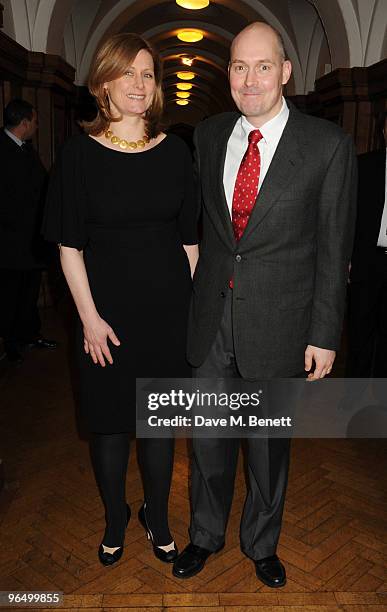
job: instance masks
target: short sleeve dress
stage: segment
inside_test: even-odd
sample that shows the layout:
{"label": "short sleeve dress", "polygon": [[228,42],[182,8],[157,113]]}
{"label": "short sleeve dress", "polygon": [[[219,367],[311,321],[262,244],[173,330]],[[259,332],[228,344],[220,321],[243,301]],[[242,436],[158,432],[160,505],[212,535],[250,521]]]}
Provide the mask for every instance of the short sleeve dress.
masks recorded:
{"label": "short sleeve dress", "polygon": [[182,245],[197,244],[197,222],[191,154],[185,143],[175,135],[169,134],[155,147],[138,153],[127,153],[107,148],[86,134],[71,137],[62,147],[51,174],[43,228],[44,239],[83,251],[90,288],[99,315],[111,325],[121,343],[118,348],[109,343],[114,363],[103,368],[93,363],[89,355],[84,353],[81,321],[77,325],[76,358],[79,367],[81,411],[89,430],[102,433],[133,431],[135,420],[135,377],[191,377],[191,370],[186,359],[186,330],[192,286],[188,259]]}

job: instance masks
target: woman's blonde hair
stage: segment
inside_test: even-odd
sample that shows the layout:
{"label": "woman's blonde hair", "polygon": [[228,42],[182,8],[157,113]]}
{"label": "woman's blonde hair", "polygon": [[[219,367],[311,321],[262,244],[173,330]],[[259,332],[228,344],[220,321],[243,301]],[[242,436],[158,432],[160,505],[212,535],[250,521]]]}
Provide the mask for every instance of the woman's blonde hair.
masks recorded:
{"label": "woman's blonde hair", "polygon": [[161,121],[163,113],[162,68],[160,57],[156,50],[142,37],[134,33],[122,33],[111,36],[101,44],[94,57],[89,71],[88,88],[91,94],[95,98],[98,109],[97,115],[94,120],[82,123],[82,127],[88,134],[99,135],[108,129],[109,125],[122,119],[113,117],[110,108],[108,95],[104,88],[104,83],[120,78],[131,64],[140,50],[144,49],[149,52],[153,59],[155,80],[156,87],[151,105],[145,114],[146,130],[146,135],[151,138],[155,137],[162,131]]}

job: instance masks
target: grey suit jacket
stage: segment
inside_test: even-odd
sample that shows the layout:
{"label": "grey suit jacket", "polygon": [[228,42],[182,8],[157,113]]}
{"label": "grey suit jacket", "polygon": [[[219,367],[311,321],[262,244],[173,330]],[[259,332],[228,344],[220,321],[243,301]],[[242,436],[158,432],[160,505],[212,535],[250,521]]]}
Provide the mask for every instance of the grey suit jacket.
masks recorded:
{"label": "grey suit jacket", "polygon": [[247,227],[239,243],[235,241],[223,185],[223,173],[228,139],[240,114],[225,113],[209,118],[197,126],[194,137],[196,149],[197,184],[202,206],[203,232],[199,260],[195,274],[188,335],[188,357],[193,366],[199,366],[207,356],[220,325],[229,279],[233,276],[233,323],[235,350],[238,367],[243,377],[249,379],[293,376],[304,370],[304,351],[308,344],[334,350],[339,347],[345,303],[348,267],[353,241],[356,204],[356,158],[352,139],[333,123],[303,114],[289,102],[290,113],[288,121],[261,189]]}

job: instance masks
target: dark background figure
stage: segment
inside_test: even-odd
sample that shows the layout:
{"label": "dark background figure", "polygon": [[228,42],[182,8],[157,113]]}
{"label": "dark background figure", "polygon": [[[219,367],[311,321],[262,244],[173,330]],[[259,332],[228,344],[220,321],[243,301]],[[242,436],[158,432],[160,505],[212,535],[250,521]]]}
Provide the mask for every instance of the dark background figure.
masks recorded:
{"label": "dark background figure", "polygon": [[42,348],[56,348],[56,342],[43,338],[40,334],[41,324],[37,306],[42,273],[46,253],[44,243],[40,236],[40,232],[47,175],[46,171],[30,140],[37,130],[38,120],[36,111],[30,103],[21,99],[13,99],[4,110],[4,128],[0,130],[0,162],[2,195],[0,205],[0,283],[2,294],[0,305],[0,334],[3,338],[6,355],[11,362],[22,362],[21,349],[26,346],[36,346]]}
{"label": "dark background figure", "polygon": [[382,115],[380,130],[384,137],[383,149],[360,155],[358,159],[359,177],[357,220],[354,247],[351,264],[349,292],[349,314],[348,318],[349,338],[349,346],[347,366],[347,377],[387,377],[387,206],[386,173],[387,112]]}

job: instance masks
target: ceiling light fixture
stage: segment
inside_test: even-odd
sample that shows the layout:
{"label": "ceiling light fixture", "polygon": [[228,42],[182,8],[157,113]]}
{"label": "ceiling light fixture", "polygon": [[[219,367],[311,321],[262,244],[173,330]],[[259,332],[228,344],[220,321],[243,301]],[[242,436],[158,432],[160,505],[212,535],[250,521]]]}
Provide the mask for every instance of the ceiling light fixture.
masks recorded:
{"label": "ceiling light fixture", "polygon": [[197,10],[205,8],[209,5],[209,0],[176,0],[176,4],[184,8],[191,10]]}
{"label": "ceiling light fixture", "polygon": [[190,67],[193,63],[196,58],[194,55],[189,55],[186,54],[178,56],[182,59],[181,60],[182,64]]}
{"label": "ceiling light fixture", "polygon": [[179,30],[177,34],[177,38],[181,41],[189,43],[193,43],[198,42],[202,40],[204,36],[202,32],[199,30],[193,29],[187,30],[189,29],[182,29],[184,30]]}
{"label": "ceiling light fixture", "polygon": [[189,101],[187,100],[176,100],[176,104],[181,106],[185,106],[189,104]]}
{"label": "ceiling light fixture", "polygon": [[176,92],[176,96],[179,98],[183,99],[187,99],[189,98],[191,94],[189,92],[185,92],[180,91]]}
{"label": "ceiling light fixture", "polygon": [[195,78],[195,73],[188,71],[181,71],[177,72],[177,77],[182,80],[191,80]]}
{"label": "ceiling light fixture", "polygon": [[189,91],[194,86],[190,83],[176,83],[176,88],[182,91]]}

